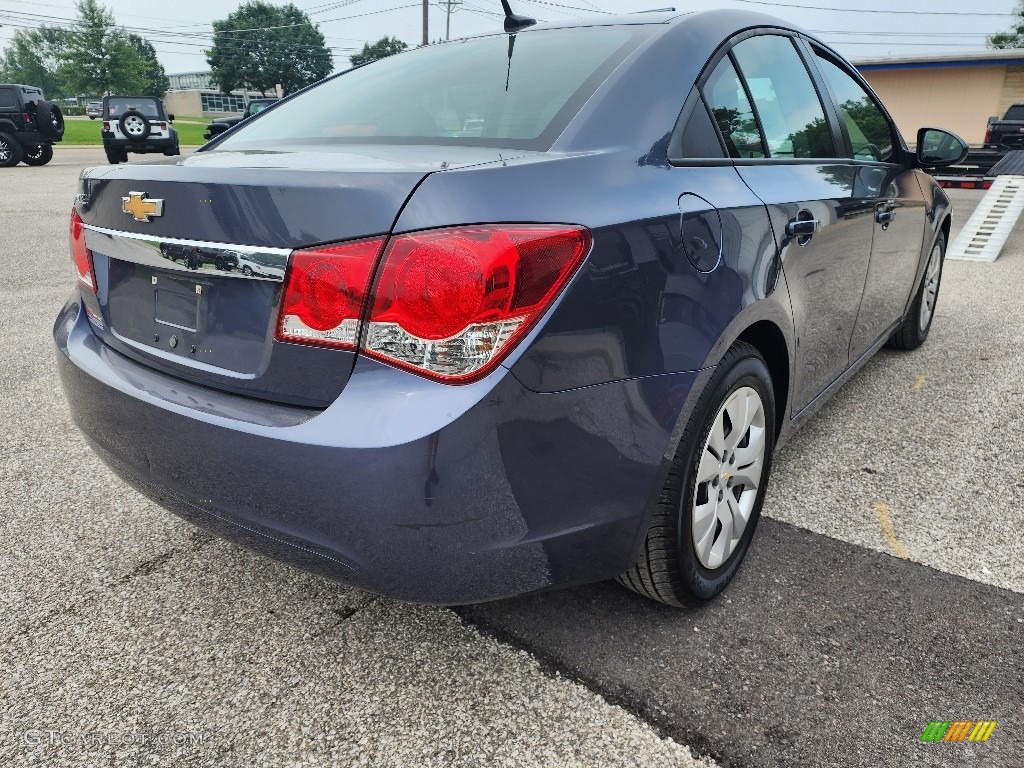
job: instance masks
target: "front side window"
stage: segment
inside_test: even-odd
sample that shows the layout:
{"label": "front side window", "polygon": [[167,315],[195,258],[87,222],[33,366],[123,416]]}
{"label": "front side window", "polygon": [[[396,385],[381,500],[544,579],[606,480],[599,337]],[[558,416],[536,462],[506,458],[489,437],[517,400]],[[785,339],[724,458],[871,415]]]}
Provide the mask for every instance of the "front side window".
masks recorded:
{"label": "front side window", "polygon": [[836,156],[831,130],[812,80],[791,39],[776,35],[759,35],[740,42],[732,49],[740,71],[750,90],[764,133],[770,157],[782,158],[830,158]]}
{"label": "front side window", "polygon": [[891,161],[896,153],[892,131],[888,120],[872,98],[854,78],[830,60],[818,54],[817,59],[823,75],[832,90],[851,141],[853,156],[858,159],[881,161]]}
{"label": "front side window", "polygon": [[730,59],[726,57],[717,66],[709,77],[704,88],[704,94],[712,114],[720,130],[730,156],[734,158],[760,158],[767,157],[754,113],[742,84]]}
{"label": "front side window", "polygon": [[454,144],[546,150],[608,75],[649,32],[637,27],[596,27],[525,32],[510,38],[505,34],[432,45],[395,55],[349,71],[295,97],[253,123],[241,127],[217,146],[217,150],[279,148],[283,143],[306,146],[348,144]]}

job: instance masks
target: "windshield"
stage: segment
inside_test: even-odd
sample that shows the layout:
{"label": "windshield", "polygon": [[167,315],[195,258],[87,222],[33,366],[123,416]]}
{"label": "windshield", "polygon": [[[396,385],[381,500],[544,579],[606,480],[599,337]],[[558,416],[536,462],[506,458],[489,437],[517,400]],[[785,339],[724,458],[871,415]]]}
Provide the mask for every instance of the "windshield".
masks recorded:
{"label": "windshield", "polygon": [[393,56],[347,72],[301,94],[241,128],[217,145],[214,150],[280,149],[283,143],[294,145],[375,144],[459,144],[546,150],[605,78],[647,34],[641,26],[628,27],[592,27],[528,32],[513,36],[502,35],[437,44]]}
{"label": "windshield", "polygon": [[112,97],[107,101],[107,112],[108,116],[113,117],[118,116],[129,110],[135,110],[147,117],[160,117],[159,105],[154,99],[138,98]]}

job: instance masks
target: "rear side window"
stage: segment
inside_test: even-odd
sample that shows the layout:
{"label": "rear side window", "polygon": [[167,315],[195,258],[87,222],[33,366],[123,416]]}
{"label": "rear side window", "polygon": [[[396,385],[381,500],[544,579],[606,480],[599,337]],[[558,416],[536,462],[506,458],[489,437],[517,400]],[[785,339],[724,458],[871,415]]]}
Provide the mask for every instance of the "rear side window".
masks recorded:
{"label": "rear side window", "polygon": [[20,106],[16,94],[12,88],[0,88],[0,109],[10,110],[11,109],[16,109]]}
{"label": "rear side window", "polygon": [[790,38],[776,35],[760,35],[739,42],[733,49],[733,54],[751,93],[764,133],[770,156],[781,158],[830,158],[836,156],[831,130],[812,80]]}
{"label": "rear side window", "polygon": [[681,135],[681,152],[683,157],[690,158],[725,158],[714,124],[702,99],[698,97],[694,108],[688,119]]}
{"label": "rear side window", "polygon": [[396,55],[347,72],[289,100],[221,142],[217,149],[275,148],[282,143],[294,145],[375,144],[455,144],[547,149],[605,78],[649,32],[635,27],[595,27],[566,30],[539,30],[513,36],[493,36],[433,45]]}
{"label": "rear side window", "polygon": [[1010,121],[1024,121],[1024,105],[1016,104],[1009,107],[1006,112],[1003,119]]}
{"label": "rear side window", "polygon": [[705,84],[704,93],[705,97],[724,140],[730,157],[737,158],[761,158],[766,157],[765,149],[753,110],[742,84],[730,59],[726,57],[715,68]]}
{"label": "rear side window", "polygon": [[823,75],[831,88],[851,142],[853,155],[857,159],[881,161],[890,161],[894,157],[895,147],[891,127],[884,114],[871,97],[854,78],[827,58],[818,55],[818,62]]}

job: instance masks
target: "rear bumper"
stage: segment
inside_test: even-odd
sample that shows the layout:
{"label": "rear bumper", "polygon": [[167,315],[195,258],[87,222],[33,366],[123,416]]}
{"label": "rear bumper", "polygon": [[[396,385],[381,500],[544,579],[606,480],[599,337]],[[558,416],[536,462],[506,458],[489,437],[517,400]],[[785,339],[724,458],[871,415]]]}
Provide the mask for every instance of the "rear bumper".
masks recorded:
{"label": "rear bumper", "polygon": [[675,374],[544,395],[528,391],[504,368],[474,385],[442,386],[361,358],[343,394],[327,410],[315,411],[273,405],[184,383],[127,360],[100,343],[76,300],[59,314],[54,330],[59,371],[74,419],[98,454],[125,480],[166,508],[226,538],[292,564],[377,593],[415,602],[466,603],[613,577],[630,566],[646,529],[648,510],[663,482],[670,435],[697,374]]}
{"label": "rear bumper", "polygon": [[22,145],[34,147],[38,145],[58,143],[62,141],[62,137],[45,136],[41,133],[34,131],[20,131],[14,134]]}
{"label": "rear bumper", "polygon": [[113,134],[108,132],[101,132],[104,148],[125,149],[132,152],[141,153],[162,151],[174,148],[177,144],[176,136],[165,138],[149,138],[136,142],[123,139],[115,139]]}

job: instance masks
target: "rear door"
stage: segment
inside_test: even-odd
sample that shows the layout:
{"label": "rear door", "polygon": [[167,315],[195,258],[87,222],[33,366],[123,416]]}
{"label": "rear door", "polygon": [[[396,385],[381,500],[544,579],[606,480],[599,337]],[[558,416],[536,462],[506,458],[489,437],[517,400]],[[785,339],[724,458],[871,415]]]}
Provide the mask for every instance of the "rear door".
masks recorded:
{"label": "rear door", "polygon": [[784,34],[755,32],[738,41],[708,84],[706,96],[743,180],[767,206],[783,260],[783,266],[793,305],[796,340],[793,413],[797,412],[837,379],[850,364],[849,349],[870,261],[874,200],[859,194],[857,167],[839,154],[840,135],[834,121],[827,118],[823,103],[793,37]]}
{"label": "rear door", "polygon": [[915,285],[921,260],[925,223],[925,200],[916,172],[902,165],[903,153],[897,130],[858,77],[845,66],[826,52],[815,47],[811,51],[838,113],[846,151],[857,167],[858,196],[873,200],[875,221],[871,258],[862,302],[850,346],[851,357],[856,358],[881,338],[904,313]]}

